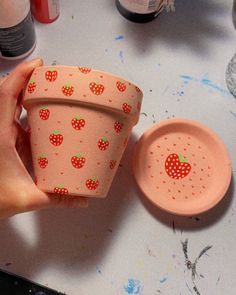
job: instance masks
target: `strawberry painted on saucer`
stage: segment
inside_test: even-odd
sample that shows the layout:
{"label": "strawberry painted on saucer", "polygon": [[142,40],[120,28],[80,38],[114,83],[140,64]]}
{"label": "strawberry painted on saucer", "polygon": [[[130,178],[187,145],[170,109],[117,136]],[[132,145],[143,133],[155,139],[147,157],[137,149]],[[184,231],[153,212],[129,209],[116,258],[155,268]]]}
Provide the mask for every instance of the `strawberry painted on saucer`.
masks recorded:
{"label": "strawberry painted on saucer", "polygon": [[134,175],[139,187],[147,198],[153,203],[159,207],[173,214],[190,216],[202,213],[208,210],[217,204],[224,196],[230,184],[231,176],[231,165],[229,156],[224,144],[212,130],[200,123],[195,121],[184,119],[170,119],[156,124],[144,133],[138,142],[135,150],[133,162]]}

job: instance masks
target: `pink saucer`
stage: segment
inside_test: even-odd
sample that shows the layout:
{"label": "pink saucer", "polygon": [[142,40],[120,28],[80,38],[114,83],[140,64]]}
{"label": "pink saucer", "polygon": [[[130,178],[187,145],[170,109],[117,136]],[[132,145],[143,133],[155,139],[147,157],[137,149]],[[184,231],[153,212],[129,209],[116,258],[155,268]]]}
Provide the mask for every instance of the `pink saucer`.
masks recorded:
{"label": "pink saucer", "polygon": [[228,153],[223,143],[218,136],[205,126],[195,121],[184,119],[171,119],[162,122],[155,125],[144,133],[137,144],[134,155],[133,167],[136,180],[140,188],[147,198],[160,208],[172,213],[182,215],[195,215],[207,211],[218,203],[224,196],[229,186],[231,178],[231,165]]}

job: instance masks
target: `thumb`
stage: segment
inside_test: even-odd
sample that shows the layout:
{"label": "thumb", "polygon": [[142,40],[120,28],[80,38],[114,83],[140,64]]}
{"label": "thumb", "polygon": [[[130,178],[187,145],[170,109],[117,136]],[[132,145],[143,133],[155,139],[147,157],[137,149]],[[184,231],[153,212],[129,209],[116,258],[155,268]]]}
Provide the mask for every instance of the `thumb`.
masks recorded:
{"label": "thumb", "polygon": [[11,72],[9,76],[4,79],[0,84],[0,109],[3,110],[2,115],[0,119],[0,123],[2,128],[9,126],[13,122],[15,115],[16,108],[18,97],[25,86],[27,82],[29,76],[33,71],[37,67],[41,66],[44,62],[40,59],[36,59],[31,61],[23,63],[19,65]]}

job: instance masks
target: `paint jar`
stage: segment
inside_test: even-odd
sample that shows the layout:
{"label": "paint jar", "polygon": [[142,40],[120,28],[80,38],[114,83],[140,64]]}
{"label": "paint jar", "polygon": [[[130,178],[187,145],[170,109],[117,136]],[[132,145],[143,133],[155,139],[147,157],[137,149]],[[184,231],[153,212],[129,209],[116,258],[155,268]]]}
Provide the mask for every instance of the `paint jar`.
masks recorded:
{"label": "paint jar", "polygon": [[30,137],[34,171],[38,188],[47,193],[52,193],[101,198],[107,195],[125,149],[133,127],[138,122],[142,98],[142,92],[137,86],[126,80],[105,72],[83,67],[62,66],[48,67],[44,66],[38,68],[33,72],[25,91],[23,104],[27,111],[30,128]]}
{"label": "paint jar", "polygon": [[145,23],[153,20],[162,12],[165,7],[167,11],[172,10],[174,10],[174,0],[116,0],[116,5],[119,12],[126,18],[131,21],[139,23]]}
{"label": "paint jar", "polygon": [[59,16],[60,12],[60,9],[59,0],[31,0],[31,7],[32,13],[35,19],[40,22],[43,23],[51,23],[55,21]]}
{"label": "paint jar", "polygon": [[0,3],[0,58],[13,60],[23,58],[28,55],[34,50],[36,43],[36,38],[33,20],[32,20],[30,8],[30,0],[1,0]]}

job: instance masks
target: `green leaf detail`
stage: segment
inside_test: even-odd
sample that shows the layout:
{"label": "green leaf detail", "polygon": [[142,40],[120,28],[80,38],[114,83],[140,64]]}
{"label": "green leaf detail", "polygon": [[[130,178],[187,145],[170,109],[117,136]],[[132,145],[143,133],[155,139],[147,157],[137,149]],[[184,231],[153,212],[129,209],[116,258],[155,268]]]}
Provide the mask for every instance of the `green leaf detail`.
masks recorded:
{"label": "green leaf detail", "polygon": [[62,189],[63,187],[64,189],[64,185],[62,184],[58,185],[57,187]]}
{"label": "green leaf detail", "polygon": [[52,133],[55,135],[57,135],[61,133],[57,130],[56,130]]}
{"label": "green leaf detail", "polygon": [[71,85],[68,81],[68,83],[65,83],[64,87],[69,88],[71,87]]}
{"label": "green leaf detail", "polygon": [[188,162],[187,158],[186,158],[181,154],[179,154],[178,157],[180,162],[183,163],[187,163]]}
{"label": "green leaf detail", "polygon": [[76,157],[81,158],[82,157],[81,153],[77,153],[76,156]]}
{"label": "green leaf detail", "polygon": [[102,141],[107,142],[108,141],[106,137],[104,135],[102,138]]}

